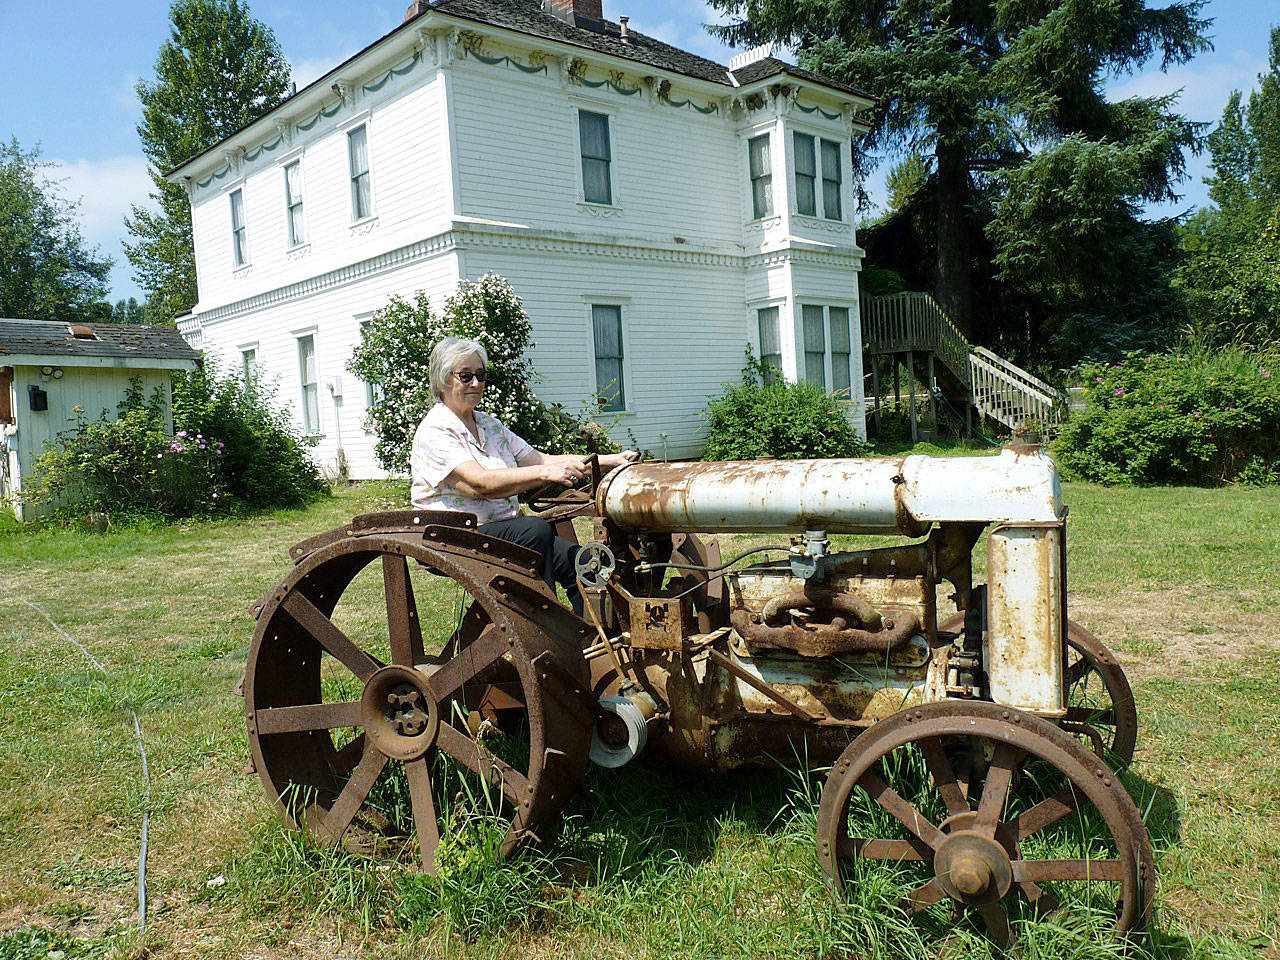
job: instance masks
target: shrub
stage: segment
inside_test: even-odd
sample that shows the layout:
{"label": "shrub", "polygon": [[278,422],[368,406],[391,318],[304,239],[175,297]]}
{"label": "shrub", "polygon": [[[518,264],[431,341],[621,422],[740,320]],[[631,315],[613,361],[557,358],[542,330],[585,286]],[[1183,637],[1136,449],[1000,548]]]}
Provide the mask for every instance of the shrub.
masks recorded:
{"label": "shrub", "polygon": [[1280,470],[1280,357],[1229,347],[1213,351],[1188,349],[1170,355],[1130,355],[1121,363],[1084,366],[1079,372],[1086,388],[1087,408],[1069,419],[1053,448],[1066,476],[1111,484],[1196,484],[1230,482],[1273,482]]}
{"label": "shrub", "polygon": [[285,412],[274,404],[273,390],[256,379],[247,381],[235,375],[220,376],[212,362],[203,369],[173,375],[173,420],[176,435],[215,437],[223,444],[219,474],[220,489],[235,502],[252,507],[282,507],[302,505],[324,494],[327,487]]}
{"label": "shrub", "polygon": [[741,382],[727,385],[720,397],[711,401],[708,407],[709,433],[705,459],[712,461],[772,457],[788,459],[859,456],[868,449],[848,419],[847,402],[810,384],[782,382],[747,350],[747,362]]}
{"label": "shrub", "polygon": [[158,397],[147,403],[142,401],[140,383],[136,381],[121,405],[118,418],[89,419],[81,407],[76,407],[77,426],[49,443],[35,464],[33,484],[25,495],[29,502],[57,507],[59,512],[97,512],[116,516],[153,514],[176,518],[225,510],[229,502],[222,492],[218,465],[222,444],[216,438],[185,434],[169,436]]}
{"label": "shrub", "polygon": [[30,502],[54,506],[61,513],[97,512],[114,516],[147,515],[176,518],[222,513],[239,506],[260,507],[300,505],[323,493],[325,485],[291,428],[285,414],[272,408],[268,394],[257,384],[220,376],[211,370],[200,370],[173,376],[173,434],[169,429],[162,392],[158,390],[149,400],[144,397],[140,381],[134,380],[118,408],[118,417],[88,418],[78,406],[76,427],[49,442],[34,466],[35,481],[26,496]]}
{"label": "shrub", "polygon": [[474,339],[486,346],[489,362],[489,376],[481,406],[538,449],[553,453],[613,451],[617,449],[600,426],[587,422],[561,407],[544,405],[533,392],[534,371],[525,353],[532,347],[531,325],[522,303],[505,279],[490,273],[475,281],[462,281],[439,315],[432,311],[424,292],[409,300],[395,297],[372,317],[347,369],[366,383],[377,384],[377,394],[368,416],[376,436],[376,453],[384,468],[407,472],[410,446],[415,429],[435,401],[430,391],[428,366],[431,349],[447,335]]}

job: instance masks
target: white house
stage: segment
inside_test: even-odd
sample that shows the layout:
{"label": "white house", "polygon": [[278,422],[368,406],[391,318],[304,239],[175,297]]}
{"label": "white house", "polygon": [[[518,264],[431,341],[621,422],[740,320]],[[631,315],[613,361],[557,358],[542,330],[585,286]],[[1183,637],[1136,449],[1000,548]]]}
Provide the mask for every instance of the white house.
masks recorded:
{"label": "white house", "polygon": [[256,121],[167,174],[190,191],[200,302],[178,323],[190,342],[232,369],[253,368],[277,382],[329,470],[342,463],[356,479],[379,474],[364,416],[371,389],[344,371],[364,320],[392,296],[423,291],[440,303],[461,280],[493,271],[509,279],[532,318],[542,399],[574,406],[604,396],[616,438],[669,457],[697,454],[703,443],[705,402],[739,374],[747,344],[786,374],[851,393],[851,418],[863,425],[857,274],[863,253],[855,243],[850,140],[871,97],[774,59],[763,49],[722,66],[603,19],[600,0],[443,0],[411,6],[402,25]]}
{"label": "white house", "polygon": [[200,356],[170,327],[111,324],[69,324],[60,322],[0,318],[0,508],[11,510],[20,520],[43,512],[21,501],[24,482],[31,480],[35,463],[48,441],[76,428],[79,417],[114,417],[133,380],[137,380],[149,400],[158,389],[167,417],[172,399],[170,377],[173,370],[195,370]]}

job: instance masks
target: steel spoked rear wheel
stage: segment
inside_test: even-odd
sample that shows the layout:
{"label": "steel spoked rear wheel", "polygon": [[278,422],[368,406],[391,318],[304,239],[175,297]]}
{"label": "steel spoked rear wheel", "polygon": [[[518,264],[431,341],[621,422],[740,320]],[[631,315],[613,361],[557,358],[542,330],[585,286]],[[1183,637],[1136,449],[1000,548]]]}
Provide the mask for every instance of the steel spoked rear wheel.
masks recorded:
{"label": "steel spoked rear wheel", "polygon": [[1145,926],[1156,875],[1150,842],[1134,804],[1111,770],[1066,733],[1036,717],[988,703],[950,701],[905,710],[861,734],[836,763],[824,789],[818,817],[818,851],[833,890],[840,897],[869,870],[889,870],[904,892],[899,905],[928,924],[979,921],[997,945],[1010,945],[1022,922],[1051,913],[1090,936],[1107,936]]}
{"label": "steel spoked rear wheel", "polygon": [[[522,845],[576,793],[589,744],[590,718],[574,708],[575,665],[561,645],[517,613],[512,596],[549,610],[553,603],[535,579],[499,575],[502,568],[428,548],[418,536],[371,535],[338,540],[307,556],[265,602],[250,653],[245,685],[248,731],[257,771],[288,821],[323,841],[395,857],[416,834],[416,860],[433,873],[442,839],[473,829],[485,832],[482,842],[504,856]],[[443,595],[445,611],[423,630],[410,571],[421,563],[438,576],[416,572],[419,587]]]}

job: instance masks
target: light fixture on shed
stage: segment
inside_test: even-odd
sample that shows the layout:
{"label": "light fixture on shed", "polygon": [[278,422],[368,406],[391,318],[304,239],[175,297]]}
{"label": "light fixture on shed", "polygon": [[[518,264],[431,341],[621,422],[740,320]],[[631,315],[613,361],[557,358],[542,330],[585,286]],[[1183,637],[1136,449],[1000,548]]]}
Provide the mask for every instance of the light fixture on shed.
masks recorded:
{"label": "light fixture on shed", "polygon": [[52,366],[43,366],[41,369],[41,373],[43,377],[48,377],[52,376],[53,370]]}
{"label": "light fixture on shed", "polygon": [[62,368],[58,367],[53,369],[52,376],[54,380],[61,380],[64,376],[64,372]]}

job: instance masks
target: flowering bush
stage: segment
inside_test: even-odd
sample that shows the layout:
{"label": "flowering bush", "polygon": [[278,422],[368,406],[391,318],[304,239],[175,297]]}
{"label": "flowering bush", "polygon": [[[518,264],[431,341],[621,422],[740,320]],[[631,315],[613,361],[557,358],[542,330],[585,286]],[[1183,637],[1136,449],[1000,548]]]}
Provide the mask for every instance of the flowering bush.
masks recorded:
{"label": "flowering bush", "polygon": [[218,460],[222,456],[220,440],[183,435],[170,437],[157,403],[132,405],[124,401],[118,418],[89,419],[81,407],[76,407],[77,426],[50,443],[35,464],[34,485],[25,492],[28,501],[78,513],[97,512],[116,516],[145,514],[178,517],[215,513],[226,508],[227,500],[220,490]]}
{"label": "flowering bush", "polygon": [[376,395],[368,416],[376,436],[376,453],[385,468],[406,473],[413,432],[435,401],[429,387],[428,366],[431,350],[447,335],[474,339],[484,345],[489,359],[488,378],[481,406],[538,449],[553,453],[604,452],[618,449],[598,425],[588,423],[560,407],[546,407],[531,388],[535,375],[526,353],[531,347],[531,324],[522,303],[505,279],[488,273],[476,281],[462,281],[437,315],[422,292],[409,301],[396,297],[372,317],[347,369],[366,383],[376,384]]}
{"label": "flowering bush", "polygon": [[1122,363],[1086,365],[1078,371],[1086,389],[1088,407],[1070,419],[1055,443],[1057,460],[1067,476],[1111,484],[1189,484],[1235,482],[1260,483],[1280,481],[1280,356],[1227,348],[1215,351],[1189,350],[1167,355],[1130,354]]}

